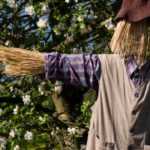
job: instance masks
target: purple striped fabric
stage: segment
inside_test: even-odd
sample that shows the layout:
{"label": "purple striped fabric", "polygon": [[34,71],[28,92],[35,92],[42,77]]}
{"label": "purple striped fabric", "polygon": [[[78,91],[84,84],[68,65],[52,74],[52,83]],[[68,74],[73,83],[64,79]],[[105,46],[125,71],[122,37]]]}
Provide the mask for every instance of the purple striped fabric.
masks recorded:
{"label": "purple striped fabric", "polygon": [[[45,56],[46,63],[45,64],[45,71],[46,79],[51,79],[60,80],[65,82],[65,84],[71,84],[73,85],[87,87],[92,88],[97,90],[98,88],[98,82],[100,77],[101,69],[101,64],[99,59],[97,55],[95,54],[62,54],[55,52],[53,53],[46,53]],[[142,69],[141,73],[139,73],[138,65],[137,65],[135,59],[134,61],[133,57],[129,57],[129,58],[126,63],[127,70],[128,76],[132,79],[135,86],[140,85],[143,80],[143,79],[145,72],[144,70],[149,70],[149,66],[148,64],[143,66]]]}
{"label": "purple striped fabric", "polygon": [[45,58],[46,62],[45,67],[45,71],[46,79],[52,79],[61,80],[68,84],[71,84],[77,86],[89,87],[92,88],[97,89],[98,85],[98,81],[100,76],[100,61],[97,55],[93,54],[61,54],[56,52],[54,53],[49,53],[45,54]]}
{"label": "purple striped fabric", "polygon": [[138,66],[134,58],[130,57],[129,59],[128,57],[128,60],[126,64],[127,70],[127,72],[133,82],[135,86],[136,87],[140,86],[142,84],[146,81],[150,79],[149,74],[150,76],[150,61],[145,61],[145,63],[140,67]]}

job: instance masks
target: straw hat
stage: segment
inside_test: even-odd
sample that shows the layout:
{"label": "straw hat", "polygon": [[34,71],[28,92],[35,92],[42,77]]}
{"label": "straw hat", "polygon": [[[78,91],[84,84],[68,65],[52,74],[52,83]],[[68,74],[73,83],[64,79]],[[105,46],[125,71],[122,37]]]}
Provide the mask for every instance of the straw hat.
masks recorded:
{"label": "straw hat", "polygon": [[116,19],[118,20],[122,19],[120,20],[124,19],[130,22],[135,22],[140,21],[146,18],[150,17],[150,0],[123,0],[121,8],[117,15]]}

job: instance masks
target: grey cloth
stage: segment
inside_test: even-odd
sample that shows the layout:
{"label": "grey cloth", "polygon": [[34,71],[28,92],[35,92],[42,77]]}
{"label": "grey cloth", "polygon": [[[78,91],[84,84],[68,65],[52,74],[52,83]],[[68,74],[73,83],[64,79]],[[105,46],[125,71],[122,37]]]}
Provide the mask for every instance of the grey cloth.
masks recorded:
{"label": "grey cloth", "polygon": [[[150,90],[149,73],[147,73],[147,78],[143,84],[137,88],[129,78],[127,74],[126,68],[124,63],[124,59],[123,59],[118,55],[112,54],[114,55],[107,55],[99,55],[101,62],[101,66],[102,72],[101,77],[99,83],[99,89],[98,98],[94,105],[92,109],[93,110],[88,138],[86,150],[150,150],[150,145],[148,145],[150,140],[149,136],[150,124]],[[136,93],[137,90],[140,91],[138,96]]]}

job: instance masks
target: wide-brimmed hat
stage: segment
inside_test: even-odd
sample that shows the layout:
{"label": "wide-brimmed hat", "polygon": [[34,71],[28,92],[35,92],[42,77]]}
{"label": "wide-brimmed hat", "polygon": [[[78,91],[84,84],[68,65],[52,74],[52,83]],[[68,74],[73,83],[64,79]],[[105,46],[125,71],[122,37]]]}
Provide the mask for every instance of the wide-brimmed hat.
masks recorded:
{"label": "wide-brimmed hat", "polygon": [[135,22],[140,21],[146,18],[149,18],[150,16],[150,0],[123,0],[121,8],[117,15],[116,19],[119,20],[123,20],[123,19],[130,22]]}

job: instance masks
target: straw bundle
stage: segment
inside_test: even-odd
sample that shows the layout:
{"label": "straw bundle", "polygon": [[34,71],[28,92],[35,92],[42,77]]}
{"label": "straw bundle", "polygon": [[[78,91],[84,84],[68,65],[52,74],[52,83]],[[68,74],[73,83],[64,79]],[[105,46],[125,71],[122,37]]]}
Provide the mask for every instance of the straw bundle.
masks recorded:
{"label": "straw bundle", "polygon": [[42,53],[35,51],[29,51],[24,49],[16,48],[9,48],[1,46],[0,47],[0,63],[1,63],[5,65],[5,68],[3,72],[5,74],[13,76],[28,75],[35,75],[43,73],[44,69],[44,55]]}
{"label": "straw bundle", "polygon": [[146,57],[147,58],[149,59],[150,55],[150,39],[149,20],[142,20],[142,21],[134,23],[130,23],[126,21],[121,21],[118,23],[111,41],[110,46],[113,53],[121,54],[122,56],[127,57],[132,55],[137,57],[137,60],[143,61]]}

